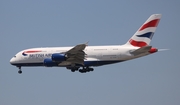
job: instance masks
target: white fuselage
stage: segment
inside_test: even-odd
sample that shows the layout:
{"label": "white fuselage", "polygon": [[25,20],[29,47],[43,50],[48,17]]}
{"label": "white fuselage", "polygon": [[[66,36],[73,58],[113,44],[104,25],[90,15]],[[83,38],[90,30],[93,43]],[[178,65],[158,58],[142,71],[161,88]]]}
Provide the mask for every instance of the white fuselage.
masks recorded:
{"label": "white fuselage", "polygon": [[[151,53],[142,54],[137,56],[130,54],[130,52],[135,50],[139,48],[139,47],[126,46],[122,45],[118,45],[114,46],[87,46],[84,50],[85,54],[86,52],[86,58],[85,56],[84,62],[102,62],[100,63],[90,63],[92,64],[87,66],[98,66],[102,65],[115,63],[124,61],[132,59],[146,55]],[[61,53],[65,52],[69,50],[74,47],[49,47],[45,48],[34,48],[28,49],[21,51],[18,53],[10,60],[11,64],[18,66],[43,66],[44,59],[49,58],[51,58],[51,55],[55,53]],[[28,55],[23,55],[24,51],[25,53],[27,51],[38,51],[36,52],[30,52],[26,54]],[[58,66],[69,66],[60,63]]]}

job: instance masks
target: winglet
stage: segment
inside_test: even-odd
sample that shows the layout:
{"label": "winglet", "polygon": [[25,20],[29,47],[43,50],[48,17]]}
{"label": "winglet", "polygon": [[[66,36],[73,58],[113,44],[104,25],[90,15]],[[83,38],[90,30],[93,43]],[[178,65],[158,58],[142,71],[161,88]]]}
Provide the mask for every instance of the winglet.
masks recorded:
{"label": "winglet", "polygon": [[87,47],[89,42],[89,41],[88,40],[85,44]]}

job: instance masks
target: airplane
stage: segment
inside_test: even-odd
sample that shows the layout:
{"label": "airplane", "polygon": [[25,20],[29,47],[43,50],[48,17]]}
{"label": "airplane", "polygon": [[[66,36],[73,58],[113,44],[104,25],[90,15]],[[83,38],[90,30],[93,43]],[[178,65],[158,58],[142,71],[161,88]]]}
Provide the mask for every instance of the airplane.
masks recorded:
{"label": "airplane", "polygon": [[21,74],[22,72],[21,67],[32,67],[36,66],[55,67],[65,67],[73,72],[78,71],[81,73],[84,73],[89,72],[94,70],[93,67],[100,66],[122,62],[133,59],[141,57],[152,54],[158,52],[158,49],[151,46],[150,45],[152,38],[159,22],[161,18],[161,14],[152,14],[145,22],[136,32],[125,44],[121,45],[96,46],[88,46],[87,43],[83,44],[79,44],[75,46],[71,47],[54,47],[34,48],[26,49],[19,52],[13,57],[11,58],[10,63],[11,64],[19,68],[18,73]]}

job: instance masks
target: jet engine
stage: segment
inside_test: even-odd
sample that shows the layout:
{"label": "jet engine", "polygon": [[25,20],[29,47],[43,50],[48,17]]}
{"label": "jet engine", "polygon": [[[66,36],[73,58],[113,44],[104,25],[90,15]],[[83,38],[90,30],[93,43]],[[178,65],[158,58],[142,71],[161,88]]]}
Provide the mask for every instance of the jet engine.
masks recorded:
{"label": "jet engine", "polygon": [[47,67],[59,66],[58,65],[57,63],[52,61],[53,60],[49,58],[45,58],[47,59],[44,59],[44,65]]}
{"label": "jet engine", "polygon": [[59,62],[65,61],[66,59],[65,54],[57,53],[51,55],[53,56],[51,57],[52,61]]}

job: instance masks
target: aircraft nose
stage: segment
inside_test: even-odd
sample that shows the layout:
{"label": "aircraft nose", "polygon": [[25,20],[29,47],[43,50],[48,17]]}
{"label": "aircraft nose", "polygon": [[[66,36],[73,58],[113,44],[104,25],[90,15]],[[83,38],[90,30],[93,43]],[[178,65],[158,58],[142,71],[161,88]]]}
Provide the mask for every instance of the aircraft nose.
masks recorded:
{"label": "aircraft nose", "polygon": [[15,59],[13,58],[10,59],[10,64],[14,65],[13,64],[15,63]]}

